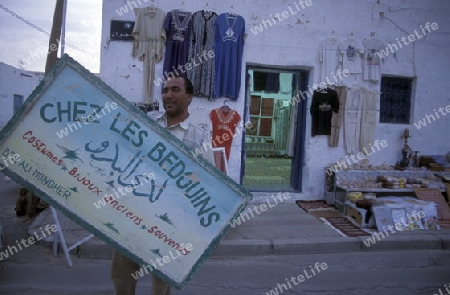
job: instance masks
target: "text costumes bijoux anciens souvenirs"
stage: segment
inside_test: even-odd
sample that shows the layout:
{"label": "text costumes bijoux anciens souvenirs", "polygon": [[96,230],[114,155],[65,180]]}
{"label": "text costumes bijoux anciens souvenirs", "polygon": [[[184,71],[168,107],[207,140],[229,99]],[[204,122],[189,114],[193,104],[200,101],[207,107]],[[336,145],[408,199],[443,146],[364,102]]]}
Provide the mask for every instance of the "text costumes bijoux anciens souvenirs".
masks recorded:
{"label": "text costumes bijoux anciens souvenirs", "polygon": [[[119,175],[118,184],[131,185],[133,188],[132,194],[139,197],[146,197],[149,201],[153,203],[158,201],[162,195],[169,181],[173,182],[183,195],[190,200],[190,202],[194,208],[199,208],[197,214],[200,226],[208,227],[220,220],[220,214],[214,210],[216,207],[210,203],[212,198],[202,185],[199,180],[193,180],[193,172],[189,170],[185,162],[180,159],[161,142],[156,142],[146,153],[146,158],[156,163],[165,172],[168,177],[162,184],[157,185],[154,179],[151,179],[152,188],[149,191],[148,186],[142,186],[140,183],[146,180],[137,175],[131,184]],[[209,132],[192,123],[191,117],[175,126],[168,127],[169,131],[185,143],[189,147],[196,148],[202,145],[209,135]],[[121,156],[119,151],[120,147],[116,145],[113,147],[106,143],[102,143],[100,147],[93,143],[88,143],[85,150],[93,154],[90,157],[98,162],[111,162],[113,166],[117,165],[118,160]],[[142,130],[137,134],[137,138],[131,139],[130,143],[136,147],[145,146],[145,139],[150,136],[147,131]],[[119,126],[121,120],[119,112],[111,125],[111,129],[119,133],[122,126]],[[155,112],[151,116],[165,128],[165,115]],[[107,203],[118,202],[112,194],[103,198]],[[135,163],[139,156],[137,153],[131,163],[127,166],[136,165],[145,160],[141,158]],[[213,162],[212,151],[205,151],[203,157]],[[137,226],[143,221],[135,215],[134,220]]]}

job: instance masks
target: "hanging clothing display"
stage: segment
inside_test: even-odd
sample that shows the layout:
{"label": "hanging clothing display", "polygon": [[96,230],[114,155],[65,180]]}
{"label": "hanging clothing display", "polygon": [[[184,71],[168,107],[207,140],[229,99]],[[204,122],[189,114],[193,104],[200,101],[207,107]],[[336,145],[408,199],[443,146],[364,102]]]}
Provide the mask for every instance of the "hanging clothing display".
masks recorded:
{"label": "hanging clothing display", "polygon": [[245,26],[245,21],[243,17],[237,14],[223,13],[217,17],[215,24],[216,28],[215,51],[215,65],[216,69],[215,86],[215,96],[218,97],[226,96],[233,100],[237,100],[239,93],[241,81],[242,57],[243,53]]}
{"label": "hanging clothing display", "polygon": [[275,150],[286,150],[287,146],[287,140],[288,130],[290,126],[289,124],[290,110],[290,106],[284,106],[282,101],[278,100],[275,106],[276,106],[275,112],[276,116],[275,122],[276,126],[276,131],[274,135],[275,137]]}
{"label": "hanging clothing display", "polygon": [[347,154],[357,154],[360,150],[359,143],[360,139],[361,127],[361,119],[362,113],[363,99],[360,89],[347,88],[347,96],[345,105],[344,124],[344,147]]}
{"label": "hanging clothing display", "polygon": [[[244,136],[250,135],[252,127],[251,123],[250,114],[252,99],[251,93],[252,81],[250,73],[247,72],[246,75],[245,83],[246,87],[245,86],[246,92],[245,107],[244,112],[244,116],[243,121],[242,128],[246,128],[244,130]],[[244,150],[244,158],[245,156],[245,148]]]}
{"label": "hanging clothing display", "polygon": [[187,76],[193,84],[194,95],[198,97],[214,98],[215,68],[215,58],[212,56],[215,51],[214,47],[216,30],[214,24],[218,15],[212,11],[201,10],[196,12],[192,16],[192,21],[189,44],[188,59],[190,61],[196,60],[197,64],[187,71]]}
{"label": "hanging clothing display", "polygon": [[339,101],[339,110],[337,113],[335,112],[332,113],[331,124],[331,133],[329,139],[329,146],[332,147],[337,147],[339,142],[340,131],[341,129],[343,118],[347,93],[347,88],[344,86],[337,86],[336,85],[335,90],[337,93]]}
{"label": "hanging clothing display", "polygon": [[292,99],[300,103],[291,104],[290,118],[289,120],[290,124],[289,128],[289,132],[287,140],[287,153],[290,157],[294,157],[297,138],[297,128],[298,116],[299,104],[301,104],[300,93],[301,83],[299,74],[292,74],[291,87],[293,91],[293,95]]}
{"label": "hanging clothing display", "polygon": [[225,158],[225,157],[221,151],[214,151],[214,156],[215,166],[221,171],[228,175],[228,168],[227,161]]}
{"label": "hanging clothing display", "polygon": [[336,73],[339,65],[339,58],[340,52],[339,47],[339,43],[338,39],[334,38],[329,38],[324,40],[320,43],[319,52],[319,62],[321,65],[320,79],[319,83],[327,81],[327,76],[330,81],[332,78],[332,74]]}
{"label": "hanging clothing display", "polygon": [[363,93],[363,110],[361,120],[360,148],[362,152],[366,150],[370,152],[370,145],[374,143],[375,139],[376,125],[376,112],[378,103],[378,99],[379,95],[375,92],[366,90]]}
{"label": "hanging clothing display", "polygon": [[310,113],[312,117],[312,136],[321,135],[331,135],[331,124],[332,112],[339,112],[339,101],[338,96],[336,91],[330,88],[325,88],[320,90],[315,90],[312,98],[312,102],[310,110]]}
{"label": "hanging clothing display", "polygon": [[185,72],[185,67],[188,60],[188,52],[191,22],[191,12],[176,9],[167,13],[167,15],[164,23],[164,27],[166,34],[166,49],[164,58],[163,73],[168,77],[169,73],[175,74],[176,71],[181,73]]}
{"label": "hanging clothing display", "polygon": [[[298,105],[295,105],[290,108],[289,129],[286,145],[287,147],[286,152],[288,156],[293,157],[294,157],[295,147],[296,137],[298,109]],[[297,96],[298,98],[298,94],[296,94]]]}
{"label": "hanging clothing display", "polygon": [[342,70],[347,70],[350,74],[362,73],[362,58],[364,51],[364,49],[361,43],[353,39],[346,39],[341,42],[339,46],[341,55],[342,65]]}
{"label": "hanging clothing display", "polygon": [[155,78],[155,64],[163,59],[163,54],[166,37],[165,31],[163,27],[164,21],[167,13],[156,7],[135,8],[136,20],[133,30],[133,34],[134,40],[132,53],[133,57],[138,57],[139,61],[144,61],[144,81],[145,97],[144,102],[149,103],[153,102],[152,98],[153,92],[153,82]]}
{"label": "hanging clothing display", "polygon": [[363,80],[368,80],[374,82],[378,82],[381,78],[381,59],[377,52],[385,47],[382,41],[377,39],[365,39],[362,43],[364,47],[363,75]]}
{"label": "hanging clothing display", "polygon": [[234,136],[236,128],[241,120],[241,118],[238,112],[227,107],[222,107],[215,109],[210,112],[210,117],[212,124],[212,143],[213,147],[225,147],[226,157],[228,161],[230,154],[231,146]]}

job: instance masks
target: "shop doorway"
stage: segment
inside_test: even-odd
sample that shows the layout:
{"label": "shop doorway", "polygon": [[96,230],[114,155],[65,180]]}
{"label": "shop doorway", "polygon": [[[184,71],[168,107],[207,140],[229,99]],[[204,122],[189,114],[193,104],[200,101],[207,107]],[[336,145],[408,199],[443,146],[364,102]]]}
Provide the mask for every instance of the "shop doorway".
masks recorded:
{"label": "shop doorway", "polygon": [[246,90],[246,102],[245,119],[252,124],[247,126],[243,140],[243,152],[241,182],[246,189],[253,191],[301,191],[302,165],[303,161],[306,100],[298,98],[299,92],[306,90],[308,72],[304,70],[284,70],[273,68],[266,68],[254,66],[248,66],[246,70],[247,77]]}

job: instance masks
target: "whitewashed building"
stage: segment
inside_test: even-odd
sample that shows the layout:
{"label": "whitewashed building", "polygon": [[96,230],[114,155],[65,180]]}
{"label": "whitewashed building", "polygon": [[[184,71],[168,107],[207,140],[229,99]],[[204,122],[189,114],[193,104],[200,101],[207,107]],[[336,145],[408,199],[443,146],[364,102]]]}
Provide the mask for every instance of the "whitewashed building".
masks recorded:
{"label": "whitewashed building", "polygon": [[[328,135],[312,135],[312,118],[310,111],[312,99],[310,90],[321,82],[358,90],[370,91],[378,95],[372,119],[375,124],[372,137],[374,143],[384,141],[384,146],[367,157],[372,165],[394,164],[401,159],[404,141],[403,134],[407,127],[410,131],[409,145],[421,155],[446,155],[450,150],[450,134],[448,130],[450,119],[450,102],[448,78],[450,63],[448,51],[450,44],[450,18],[450,2],[437,0],[373,0],[365,1],[343,0],[300,0],[296,1],[280,0],[220,1],[216,0],[196,1],[103,0],[103,10],[100,78],[130,101],[143,102],[143,62],[132,56],[132,42],[111,40],[111,24],[112,20],[136,21],[135,9],[154,5],[166,12],[179,8],[192,12],[203,10],[213,11],[218,14],[230,12],[238,14],[245,19],[245,34],[241,74],[241,85],[238,99],[233,101],[223,97],[209,100],[205,98],[195,98],[190,108],[192,113],[208,115],[211,110],[221,107],[226,99],[229,107],[239,112],[244,121],[269,119],[269,133],[258,137],[258,130],[248,130],[247,135],[251,132],[256,132],[253,137],[243,138],[242,132],[234,138],[228,163],[230,177],[241,183],[245,171],[244,166],[246,145],[257,144],[270,145],[279,138],[284,142],[290,141],[293,160],[289,190],[299,199],[323,199],[326,166],[339,160],[355,158],[356,154],[347,152],[343,124],[340,128],[338,146],[330,147]],[[272,99],[274,109],[281,109],[286,107],[297,108],[296,120],[283,125],[275,113],[266,117],[262,114],[249,113],[252,96]],[[257,85],[256,72],[281,74],[290,81],[295,77],[298,91],[305,95],[293,100],[296,89],[280,90],[275,93]],[[369,61],[381,58],[380,68],[363,68],[345,76],[345,65],[340,62],[349,52],[343,44],[350,39],[356,42],[355,51],[351,53],[367,67]],[[319,51],[325,40],[337,40],[340,51],[333,51],[338,60],[338,66],[327,64],[327,51]],[[163,60],[155,66],[155,78],[163,75]],[[377,44],[377,51],[370,52],[362,45],[368,43]],[[153,98],[160,101],[160,88],[154,87]],[[286,150],[290,148],[285,144],[280,149]],[[246,83],[247,75],[250,83]]]}
{"label": "whitewashed building", "polygon": [[16,111],[23,103],[37,86],[44,76],[42,73],[36,73],[23,70],[14,67],[1,62],[0,63],[0,106],[1,104],[0,113],[0,129],[4,127]]}

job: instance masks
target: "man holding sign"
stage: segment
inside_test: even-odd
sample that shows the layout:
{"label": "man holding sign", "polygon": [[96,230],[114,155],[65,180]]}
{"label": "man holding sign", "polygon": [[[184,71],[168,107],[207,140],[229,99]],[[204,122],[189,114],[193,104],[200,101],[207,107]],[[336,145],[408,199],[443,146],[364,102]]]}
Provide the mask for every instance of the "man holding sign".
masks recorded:
{"label": "man holding sign", "polygon": [[[5,157],[17,154],[21,157],[1,171],[22,186],[27,188],[52,206],[111,246],[125,256],[115,255],[112,265],[112,276],[117,295],[134,294],[138,277],[149,271],[173,287],[182,288],[212,252],[230,227],[229,221],[239,215],[252,198],[251,194],[212,164],[213,154],[208,117],[202,120],[199,116],[189,115],[188,107],[193,97],[191,83],[183,77],[174,77],[165,83],[162,97],[165,113],[154,116],[153,121],[106,84],[65,54],[0,132],[0,154]],[[152,284],[163,291],[154,290],[155,294],[167,294],[171,291],[168,285],[160,282]],[[137,272],[139,264],[145,268]],[[202,157],[196,155],[201,149]]]}
{"label": "man holding sign", "polygon": [[[151,117],[162,126],[192,149],[211,146],[211,139],[207,122],[195,123],[192,117],[190,117],[188,110],[189,105],[193,97],[193,87],[191,82],[185,76],[176,76],[166,81],[163,86],[162,93],[162,100],[165,113],[152,113]],[[120,295],[134,295],[137,282],[133,275],[139,270],[139,265],[121,254],[116,250],[114,250],[112,262],[112,267],[111,274],[114,284],[115,294]],[[170,295],[171,291],[170,285],[152,274],[152,295]],[[213,151],[210,149],[204,149],[203,156],[213,164]]]}

